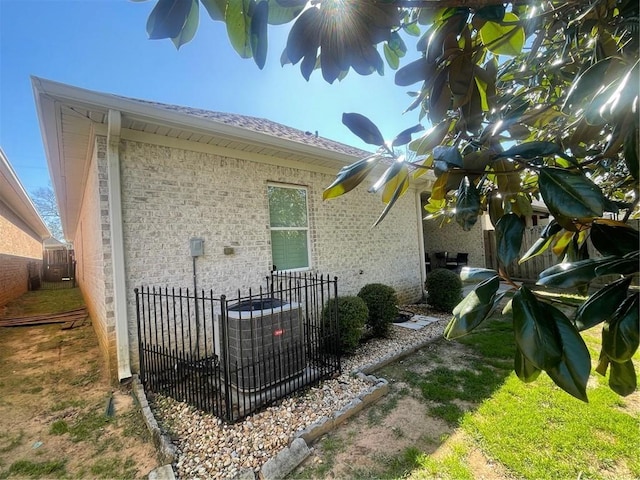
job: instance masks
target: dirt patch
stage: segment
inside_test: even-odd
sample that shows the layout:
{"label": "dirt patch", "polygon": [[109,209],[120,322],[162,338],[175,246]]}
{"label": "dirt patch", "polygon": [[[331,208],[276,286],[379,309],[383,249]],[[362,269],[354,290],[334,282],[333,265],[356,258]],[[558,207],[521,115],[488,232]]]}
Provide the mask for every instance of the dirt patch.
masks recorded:
{"label": "dirt patch", "polygon": [[126,388],[113,390],[109,383],[92,324],[87,320],[79,327],[62,331],[59,325],[0,328],[0,417],[2,421],[0,432],[0,478],[33,476],[50,478],[61,477],[90,478],[142,478],[158,466],[155,450],[150,440],[134,399]]}
{"label": "dirt patch", "polygon": [[[317,442],[312,448],[312,455],[292,473],[291,478],[375,478],[382,472],[388,473],[390,464],[412,449],[436,460],[444,458],[452,453],[450,445],[464,443],[468,445],[473,444],[449,422],[430,414],[430,408],[437,404],[424,400],[419,387],[406,378],[407,370],[421,376],[438,368],[457,370],[468,369],[477,357],[468,347],[456,342],[448,342],[442,339],[424,347],[406,359],[386,367],[376,374],[390,380],[390,393],[378,402],[360,413]],[[466,463],[474,478],[485,479],[507,479],[511,478],[504,468],[485,456],[477,447],[467,448]],[[467,402],[457,402],[463,412],[475,406]],[[408,474],[407,470],[396,472],[401,476]]]}

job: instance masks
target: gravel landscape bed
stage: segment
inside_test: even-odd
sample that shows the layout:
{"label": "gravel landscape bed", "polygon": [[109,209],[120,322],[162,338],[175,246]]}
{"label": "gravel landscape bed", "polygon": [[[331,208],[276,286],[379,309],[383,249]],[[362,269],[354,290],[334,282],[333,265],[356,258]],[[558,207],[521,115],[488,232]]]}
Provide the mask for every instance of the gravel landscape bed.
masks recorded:
{"label": "gravel landscape bed", "polygon": [[410,351],[440,336],[449,316],[429,311],[425,305],[413,305],[402,308],[415,313],[437,317],[438,321],[418,330],[409,329],[393,324],[389,337],[384,339],[373,339],[361,345],[355,354],[342,358],[342,374],[337,378],[325,381],[316,386],[279,401],[264,410],[233,425],[226,424],[216,417],[202,412],[186,404],[167,397],[156,395],[151,404],[154,415],[160,426],[171,438],[176,447],[176,461],[173,466],[177,478],[230,478],[248,469],[258,472],[265,463],[293,441],[300,432],[343,409],[352,401],[362,396],[372,386],[371,382],[353,373],[365,367]]}

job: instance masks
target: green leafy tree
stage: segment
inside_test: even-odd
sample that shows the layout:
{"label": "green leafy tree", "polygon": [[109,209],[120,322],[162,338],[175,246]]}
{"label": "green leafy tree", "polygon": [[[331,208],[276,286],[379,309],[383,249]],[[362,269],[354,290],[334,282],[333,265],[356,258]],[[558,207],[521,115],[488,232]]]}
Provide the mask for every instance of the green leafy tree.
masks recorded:
{"label": "green leafy tree", "polygon": [[[639,295],[628,287],[639,271],[638,232],[627,221],[639,217],[638,174],[639,7],[637,0],[552,1],[436,1],[314,0],[308,6],[306,0],[200,0],[211,18],[225,23],[231,43],[241,57],[252,58],[261,69],[266,60],[268,25],[292,23],[281,62],[296,65],[307,80],[317,70],[329,84],[344,77],[352,69],[359,74],[384,73],[385,65],[395,71],[395,84],[409,88],[413,99],[406,109],[416,113],[418,122],[429,121],[431,128],[414,139],[423,129],[420,123],[388,141],[370,119],[356,113],[344,113],[342,122],[358,137],[377,148],[370,156],[342,169],[323,195],[326,200],[353,190],[381,164],[387,167],[369,191],[380,192],[386,205],[377,224],[416,178],[432,169],[436,179],[426,209],[429,216],[457,222],[463,230],[470,230],[482,212],[487,212],[496,230],[499,271],[476,271],[476,277],[485,279],[456,308],[445,336],[452,339],[468,333],[490,315],[503,296],[497,293],[500,279],[511,282],[506,267],[513,261],[523,262],[552,247],[562,263],[541,272],[537,287],[584,291],[597,276],[610,280],[590,296],[571,317],[544,300],[537,289],[514,286],[511,306],[517,347],[514,370],[523,381],[533,381],[543,369],[564,390],[585,402],[591,359],[579,332],[602,324],[602,348],[597,372],[609,375],[610,388],[624,396],[636,390],[636,375],[631,357],[638,347]],[[199,0],[158,0],[146,25],[150,38],[171,38],[177,47],[193,38],[198,24]],[[537,243],[519,259],[525,216],[531,213],[533,199],[543,200],[553,218]],[[421,58],[401,65],[410,38],[414,39]],[[588,256],[588,243],[601,254],[595,258]]]}

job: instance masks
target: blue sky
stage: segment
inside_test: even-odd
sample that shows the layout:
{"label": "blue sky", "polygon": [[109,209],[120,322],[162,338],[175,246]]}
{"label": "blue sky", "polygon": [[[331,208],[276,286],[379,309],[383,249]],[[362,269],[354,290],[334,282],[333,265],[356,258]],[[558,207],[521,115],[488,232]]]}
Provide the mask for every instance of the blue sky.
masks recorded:
{"label": "blue sky", "polygon": [[[362,148],[371,149],[341,124],[342,112],[356,112],[366,115],[378,125],[385,137],[389,138],[418,122],[416,111],[401,115],[411,101],[404,88],[393,86],[393,70],[387,68],[385,77],[375,74],[363,78],[352,72],[342,81],[329,85],[323,80],[319,71],[314,72],[309,83],[302,77],[297,66],[281,66],[279,61],[289,27],[269,28],[269,56],[264,70],[259,70],[252,61],[237,56],[228,41],[224,24],[211,21],[203,8],[200,13],[200,27],[194,39],[177,51],[170,40],[148,40],[145,28],[147,17],[155,4],[154,0],[139,2],[116,0],[0,0],[0,144],[28,192],[48,184],[49,176],[37,119],[30,79],[32,75],[92,90],[167,103],[267,118],[306,131],[317,131],[322,136]],[[410,53],[404,58],[405,63],[419,56],[410,49],[415,43],[409,40]]]}

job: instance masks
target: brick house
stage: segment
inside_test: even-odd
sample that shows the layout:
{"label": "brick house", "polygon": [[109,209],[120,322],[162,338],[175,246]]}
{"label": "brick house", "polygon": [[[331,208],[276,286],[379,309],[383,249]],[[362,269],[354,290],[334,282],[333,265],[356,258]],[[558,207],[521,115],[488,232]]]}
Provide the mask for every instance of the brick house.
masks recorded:
{"label": "brick house", "polygon": [[366,283],[383,282],[395,288],[403,302],[420,299],[425,276],[421,192],[428,189],[430,180],[413,186],[377,228],[371,228],[384,205],[368,192],[365,184],[343,197],[324,202],[321,194],[339,169],[368,153],[324,138],[263,119],[174,106],[91,91],[34,77],[32,83],[46,154],[60,208],[64,235],[74,243],[77,282],[83,293],[114,377],[125,380],[137,367],[135,303],[133,289],[139,286],[192,287],[194,274],[189,240],[196,238],[204,241],[204,255],[197,257],[197,285],[223,295],[258,286],[272,269],[310,271],[338,276],[341,295],[354,294]]}
{"label": "brick house", "polygon": [[35,278],[39,279],[42,265],[43,251],[43,241],[51,236],[50,232],[37,211],[10,164],[4,152],[0,148],[0,307],[28,291]]}

